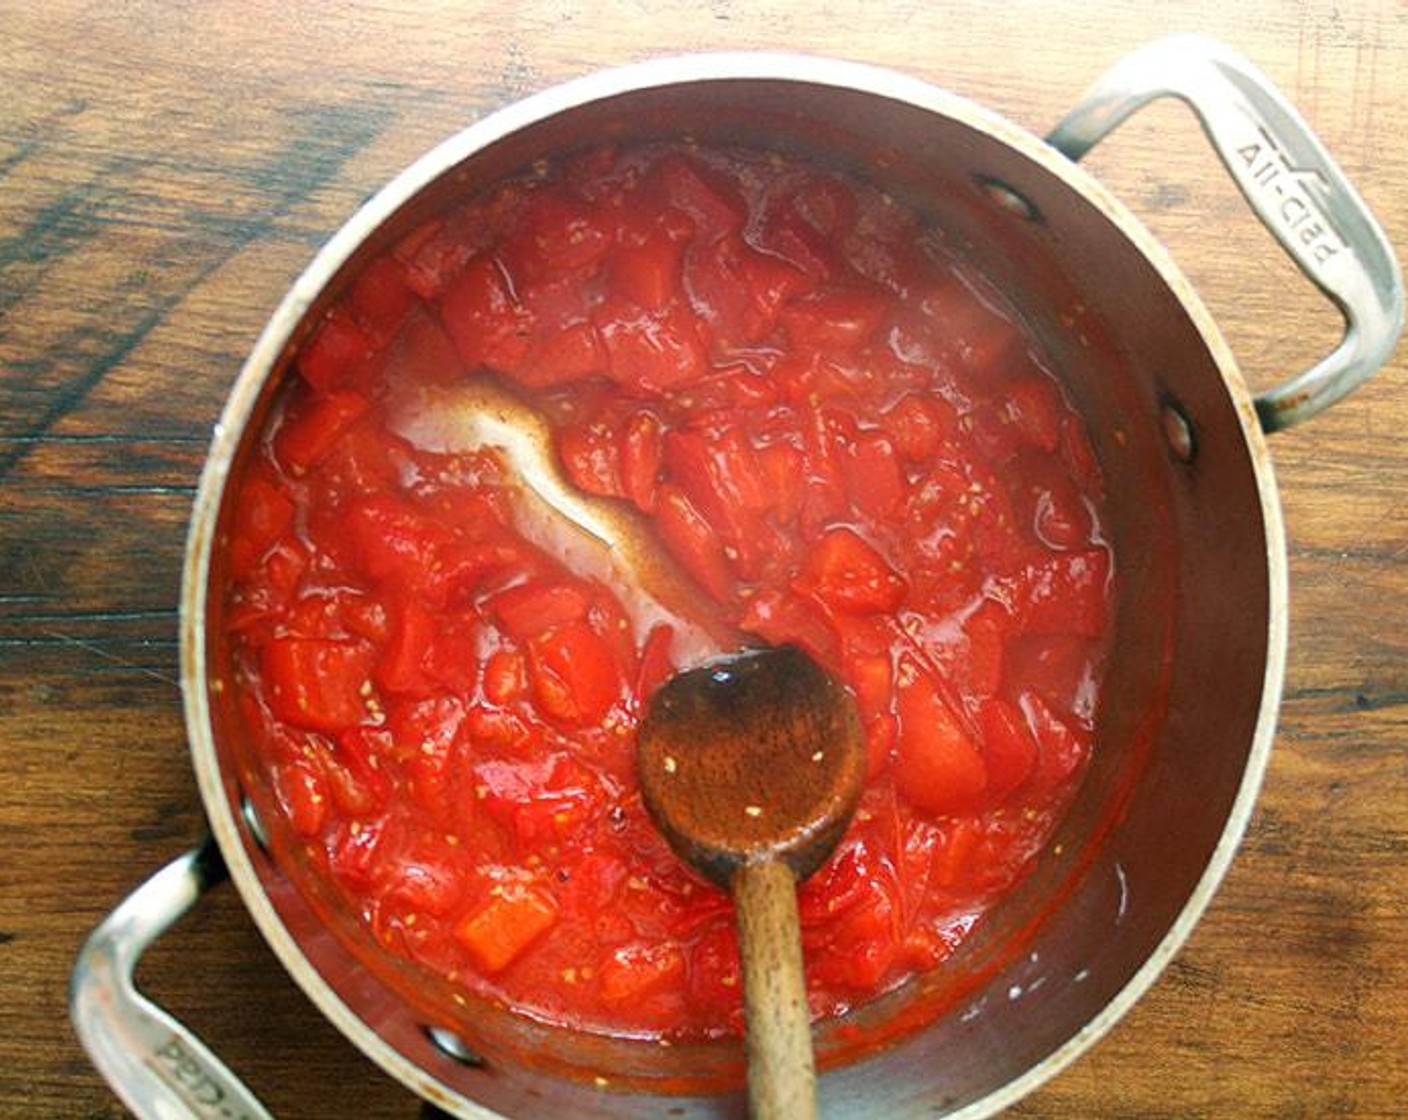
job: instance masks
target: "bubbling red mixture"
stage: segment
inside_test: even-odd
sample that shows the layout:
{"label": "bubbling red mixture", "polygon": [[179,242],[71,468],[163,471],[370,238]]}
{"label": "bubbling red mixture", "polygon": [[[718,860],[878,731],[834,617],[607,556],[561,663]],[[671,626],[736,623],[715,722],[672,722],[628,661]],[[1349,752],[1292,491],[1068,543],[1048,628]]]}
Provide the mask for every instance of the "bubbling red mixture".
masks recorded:
{"label": "bubbling red mixture", "polygon": [[498,185],[427,223],[367,266],[300,351],[294,378],[237,486],[225,549],[230,579],[223,637],[253,756],[268,774],[289,834],[384,950],[420,963],[457,985],[541,1019],[622,1035],[697,1039],[741,1030],[738,951],[728,898],[684,867],[654,832],[635,779],[635,728],[650,690],[697,655],[668,621],[644,620],[630,596],[579,570],[521,529],[523,487],[493,450],[430,452],[393,433],[388,402],[410,385],[452,386],[492,374],[549,417],[560,462],[575,487],[633,506],[698,587],[698,609],[756,641],[798,644],[847,683],[862,711],[869,751],[868,789],[840,849],[799,892],[809,997],[816,1016],[837,1015],[942,962],[1038,858],[1090,755],[1110,602],[1111,554],[1101,535],[1102,481],[1081,424],[1035,343],[1000,296],[907,207],[860,181],[774,155],[679,144],[589,151]]}

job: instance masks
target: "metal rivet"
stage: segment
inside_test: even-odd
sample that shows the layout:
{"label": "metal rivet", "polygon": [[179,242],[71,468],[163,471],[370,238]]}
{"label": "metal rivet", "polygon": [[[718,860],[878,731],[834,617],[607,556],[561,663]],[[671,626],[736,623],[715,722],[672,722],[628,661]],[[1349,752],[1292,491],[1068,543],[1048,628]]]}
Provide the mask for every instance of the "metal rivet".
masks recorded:
{"label": "metal rivet", "polygon": [[269,844],[268,835],[253,803],[247,794],[241,794],[240,813],[252,837],[258,846],[266,855],[269,851]]}
{"label": "metal rivet", "polygon": [[978,186],[990,201],[1013,216],[1027,221],[1036,222],[1041,221],[1041,214],[1038,208],[1024,195],[1006,183],[996,178],[980,175],[975,177]]}
{"label": "metal rivet", "polygon": [[427,1026],[423,1028],[428,1039],[442,1054],[463,1065],[482,1069],[486,1064],[484,1058],[466,1044],[460,1036],[447,1028]]}
{"label": "metal rivet", "polygon": [[1166,443],[1176,459],[1184,463],[1191,463],[1196,456],[1196,442],[1192,426],[1180,406],[1172,402],[1165,402],[1161,410],[1161,423]]}

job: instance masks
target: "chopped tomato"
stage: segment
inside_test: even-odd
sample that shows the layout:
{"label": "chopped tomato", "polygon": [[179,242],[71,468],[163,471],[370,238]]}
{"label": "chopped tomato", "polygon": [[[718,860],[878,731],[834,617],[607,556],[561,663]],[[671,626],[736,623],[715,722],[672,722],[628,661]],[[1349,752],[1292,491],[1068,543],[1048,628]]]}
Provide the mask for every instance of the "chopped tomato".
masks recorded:
{"label": "chopped tomato", "polygon": [[950,403],[933,395],[912,393],[904,396],[889,409],[886,415],[886,428],[891,432],[897,452],[907,461],[919,463],[925,462],[937,455],[946,441],[954,436],[958,429],[958,414]]}
{"label": "chopped tomato", "polygon": [[852,503],[858,510],[876,519],[887,519],[895,512],[909,490],[898,460],[893,440],[886,433],[867,431],[857,435],[847,448],[842,460],[842,475]]}
{"label": "chopped tomato", "polygon": [[605,423],[593,420],[562,426],[556,432],[557,453],[569,478],[576,487],[591,494],[616,497],[624,494],[621,477],[620,450],[617,434]]}
{"label": "chopped tomato", "polygon": [[1038,770],[1047,781],[1063,781],[1082,768],[1089,751],[1089,739],[1078,734],[1076,728],[1054,710],[1043,697],[1034,692],[1025,692],[1020,699],[1020,707],[1039,746]]}
{"label": "chopped tomato", "polygon": [[675,632],[669,624],[657,623],[649,633],[641,653],[636,691],[643,703],[675,672],[675,664],[671,652]]}
{"label": "chopped tomato", "polygon": [[329,452],[340,437],[370,409],[370,402],[358,392],[338,391],[312,400],[306,409],[288,419],[277,432],[274,443],[276,456],[288,471],[297,475],[304,474]]}
{"label": "chopped tomato", "polygon": [[293,521],[295,510],[292,500],[272,481],[260,475],[251,475],[241,489],[235,511],[234,528],[228,548],[232,568],[237,578],[249,578],[258,562],[288,531]]}
{"label": "chopped tomato", "polygon": [[736,187],[723,176],[714,173],[689,156],[678,154],[665,155],[652,172],[657,177],[664,196],[672,206],[688,215],[705,236],[715,236],[741,228],[747,216],[747,207]]}
{"label": "chopped tomato", "polygon": [[575,622],[554,629],[531,640],[528,649],[531,683],[536,700],[543,713],[556,721],[572,725],[594,724],[599,722],[620,697],[622,684],[606,642],[585,623]]}
{"label": "chopped tomato", "polygon": [[882,653],[851,654],[846,660],[847,679],[853,688],[862,711],[866,713],[886,713],[890,711],[893,697],[893,668],[891,654],[887,651]]}
{"label": "chopped tomato", "polygon": [[661,484],[657,494],[656,528],[665,544],[690,575],[706,590],[717,599],[724,600],[731,597],[732,578],[723,546],[718,537],[684,492],[677,485]]}
{"label": "chopped tomato", "polygon": [[526,692],[526,666],[523,656],[515,651],[499,649],[489,656],[485,664],[483,686],[485,695],[492,703],[502,706],[509,705],[523,698]]}
{"label": "chopped tomato", "polygon": [[328,766],[328,775],[337,807],[349,817],[365,818],[383,810],[393,790],[393,784],[384,767],[384,760],[390,751],[385,728],[360,725],[337,736],[336,764]]}
{"label": "chopped tomato", "polygon": [[464,891],[463,880],[449,854],[439,855],[412,850],[395,863],[387,870],[381,896],[415,913],[442,918],[454,911]]}
{"label": "chopped tomato", "polygon": [[684,956],[677,945],[667,944],[635,944],[619,948],[609,956],[602,966],[599,980],[602,997],[609,1003],[616,1004],[648,998],[659,992],[677,988],[683,979],[685,967]]}
{"label": "chopped tomato", "polygon": [[539,750],[534,756],[520,761],[493,759],[479,764],[474,768],[475,795],[487,811],[509,829],[521,850],[530,851],[568,838],[595,814],[601,795],[601,783],[582,765],[563,754],[544,754]]}
{"label": "chopped tomato", "polygon": [[739,624],[744,630],[758,635],[773,645],[793,644],[804,650],[822,665],[833,665],[838,651],[838,636],[824,605],[811,596],[769,588],[752,595]]}
{"label": "chopped tomato", "polygon": [[270,706],[278,717],[295,726],[317,731],[337,732],[357,725],[367,718],[365,695],[369,687],[373,656],[370,647],[364,643],[312,638],[275,638],[263,648],[262,670],[267,686]]}
{"label": "chopped tomato", "polygon": [[405,265],[393,256],[381,256],[369,263],[355,281],[349,293],[348,301],[363,328],[380,343],[384,343],[401,325],[419,304],[418,297],[409,284]]}
{"label": "chopped tomato", "polygon": [[486,608],[502,630],[518,642],[525,642],[556,628],[581,621],[586,618],[590,602],[585,590],[573,583],[527,582],[500,592],[486,602]]}
{"label": "chopped tomato", "polygon": [[764,248],[789,262],[816,280],[824,280],[842,272],[845,267],[836,243],[792,207],[780,210],[765,222],[760,232],[761,243]]}
{"label": "chopped tomato", "polygon": [[435,638],[437,624],[427,609],[413,596],[405,596],[393,609],[393,623],[389,637],[374,672],[374,680],[382,690],[426,696],[432,688],[426,670],[427,657]]}
{"label": "chopped tomato", "polygon": [[681,293],[684,249],[697,226],[683,211],[667,208],[651,220],[644,230],[637,232],[612,255],[610,267],[613,285],[643,308],[656,311]]}
{"label": "chopped tomato", "polygon": [[518,284],[530,284],[545,276],[558,277],[586,272],[603,258],[615,240],[605,216],[595,208],[550,189],[535,191],[521,212],[504,249],[505,266]]}
{"label": "chopped tomato", "polygon": [[980,710],[980,722],[982,733],[982,753],[987,769],[989,794],[995,799],[1000,799],[1019,787],[1030,777],[1037,761],[1038,753],[1037,744],[1023,714],[1004,700],[994,697],[985,701]]}
{"label": "chopped tomato", "polygon": [[382,870],[379,858],[383,847],[386,829],[382,822],[363,823],[349,822],[338,828],[330,840],[328,855],[329,870],[348,889],[360,892],[369,890],[376,882]]}
{"label": "chopped tomato", "polygon": [[967,668],[970,686],[974,695],[983,697],[995,695],[1002,685],[1005,647],[1005,635],[1011,624],[1009,616],[1001,605],[991,600],[986,600],[964,620],[963,630],[968,640]]}
{"label": "chopped tomato", "polygon": [[802,487],[802,479],[805,462],[803,454],[791,444],[779,441],[766,444],[756,450],[758,468],[770,499],[772,510],[777,520],[788,521],[794,517]]}
{"label": "chopped tomato", "polygon": [[686,280],[692,299],[716,340],[716,351],[726,353],[736,347],[761,342],[777,324],[783,306],[790,297],[808,291],[815,283],[807,274],[781,258],[761,253],[750,247],[741,236],[729,234],[708,246],[696,247],[686,261]]}
{"label": "chopped tomato", "polygon": [[986,766],[975,745],[937,689],[930,674],[910,660],[902,661],[897,683],[899,734],[895,772],[898,791],[917,808],[936,815],[970,811],[980,804],[989,784]]}
{"label": "chopped tomato", "polygon": [[890,305],[889,298],[877,289],[832,287],[822,291],[809,293],[791,301],[781,313],[781,322],[793,344],[823,352],[855,349],[870,341],[883,322]]}
{"label": "chopped tomato", "polygon": [[867,754],[866,780],[872,780],[888,766],[892,759],[898,735],[898,722],[895,716],[886,712],[870,716],[864,723],[864,730]]}
{"label": "chopped tomato", "polygon": [[854,613],[887,612],[895,610],[904,599],[906,585],[879,552],[852,529],[840,527],[827,532],[817,544],[799,581],[834,609]]}
{"label": "chopped tomato", "polygon": [[628,389],[638,391],[659,391],[690,383],[704,374],[708,367],[708,354],[701,323],[692,310],[682,303],[672,302],[655,309],[643,308],[621,298],[608,297],[596,310],[593,321],[607,354],[607,376]]}
{"label": "chopped tomato", "polygon": [[371,416],[352,423],[342,431],[327,452],[319,458],[317,476],[314,484],[320,490],[339,494],[354,493],[369,494],[391,491],[399,484],[405,460],[403,448],[387,436]]}
{"label": "chopped tomato", "polygon": [[579,381],[604,371],[606,367],[606,354],[597,329],[591,322],[581,321],[569,325],[552,333],[537,344],[517,370],[515,376],[519,383],[535,387],[559,386]]}
{"label": "chopped tomato", "polygon": [[1015,602],[1014,611],[1022,620],[1026,631],[1032,633],[1069,633],[1093,639],[1105,632],[1108,608],[1109,552],[1101,548],[1087,550],[1053,553],[1029,565],[1020,577],[1009,580]]}
{"label": "chopped tomato", "polygon": [[465,364],[470,367],[485,367],[502,372],[509,372],[520,368],[529,351],[532,326],[531,317],[515,296],[503,264],[492,257],[482,256],[471,262],[450,284],[441,300],[441,313],[445,327]]}
{"label": "chopped tomato", "polygon": [[504,970],[534,942],[547,933],[558,922],[558,911],[550,897],[541,891],[525,887],[505,886],[455,927],[454,935],[478,966],[490,975]]}
{"label": "chopped tomato", "polygon": [[947,889],[954,888],[959,884],[975,855],[981,837],[976,826],[969,819],[961,818],[946,822],[942,842],[935,852],[931,867],[931,873],[937,885]]}
{"label": "chopped tomato", "polygon": [[308,761],[295,761],[275,770],[275,787],[287,820],[296,834],[306,840],[320,833],[327,818],[329,795],[326,780],[321,771]]}
{"label": "chopped tomato", "polygon": [[300,352],[297,361],[298,372],[314,388],[325,391],[332,389],[371,355],[374,348],[372,340],[351,314],[340,308],[334,308],[328,314],[313,336]]}
{"label": "chopped tomato", "polygon": [[662,459],[668,474],[686,493],[690,502],[724,539],[737,556],[750,560],[760,542],[759,514],[771,505],[773,496],[768,489],[754,450],[736,429],[729,428],[717,433],[675,430],[665,437]]}
{"label": "chopped tomato", "polygon": [[413,589],[428,585],[439,549],[451,540],[451,534],[442,526],[433,522],[408,503],[389,496],[374,496],[353,506],[346,515],[345,524],[362,568],[375,580],[396,580]]}
{"label": "chopped tomato", "polygon": [[618,459],[622,494],[638,508],[647,513],[653,511],[663,454],[662,423],[652,412],[644,411],[632,415],[619,435]]}

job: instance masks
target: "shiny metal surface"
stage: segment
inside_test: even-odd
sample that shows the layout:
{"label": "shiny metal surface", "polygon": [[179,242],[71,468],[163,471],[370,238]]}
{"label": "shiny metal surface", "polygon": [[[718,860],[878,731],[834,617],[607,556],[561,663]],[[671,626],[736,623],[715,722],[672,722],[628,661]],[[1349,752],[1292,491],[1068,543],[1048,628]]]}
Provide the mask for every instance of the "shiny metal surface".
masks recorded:
{"label": "shiny metal surface", "polygon": [[1182,99],[1194,110],[1215,150],[1257,216],[1302,271],[1337,305],[1346,320],[1341,344],[1312,367],[1256,398],[1263,427],[1270,432],[1305,421],[1347,394],[1383,365],[1396,345],[1404,323],[1404,292],[1399,266],[1382,228],[1305,122],[1263,73],[1225,46],[1196,36],[1176,36],[1149,44],[1117,63],[1049,135],[1048,142],[1076,161],[1142,106],[1166,95]]}
{"label": "shiny metal surface", "polygon": [[[360,964],[357,935],[280,852],[279,830],[258,775],[242,756],[219,653],[221,539],[228,477],[237,472],[299,341],[362,261],[445,203],[547,155],[590,142],[691,134],[704,141],[779,147],[859,172],[924,210],[1022,308],[1088,419],[1110,488],[1110,529],[1121,565],[1115,654],[1099,723],[1100,752],[1080,797],[1036,873],[954,962],[848,1021],[877,1043],[861,1056],[835,1028],[819,1032],[823,1116],[992,1115],[1053,1075],[1099,1038],[1157,977],[1206,907],[1246,827],[1271,745],[1287,640],[1284,537],[1258,411],[1207,311],[1164,251],[1133,217],[1080,168],[1021,128],[930,85],[867,66],[790,56],[728,55],[664,60],[592,76],[528,99],[476,124],[427,155],[375,196],[322,250],[277,310],[244,367],[215,434],[191,524],[182,605],[183,684],[194,765],[214,835],[249,911],[291,976],[333,1023],[382,1068],[422,1096],[458,1116],[742,1116],[741,1093],[708,1091],[710,1080],[738,1070],[737,1046],[673,1048],[590,1037],[519,1021],[492,1007],[457,1005],[428,988],[376,978]],[[428,1030],[452,1033],[484,1061],[459,1063],[432,1042]],[[1172,407],[1190,432],[1187,455],[1170,454],[1164,418]],[[250,833],[245,797],[270,828],[270,855]]]}
{"label": "shiny metal surface", "polygon": [[179,857],[136,889],[90,936],[81,949],[70,982],[70,1014],[79,1038],[93,1063],[137,1116],[149,1119],[221,1116],[227,1120],[272,1120],[269,1113],[229,1069],[185,1027],[137,991],[133,975],[143,952],[174,922],[196,904],[203,892],[226,877],[218,850],[211,843]]}

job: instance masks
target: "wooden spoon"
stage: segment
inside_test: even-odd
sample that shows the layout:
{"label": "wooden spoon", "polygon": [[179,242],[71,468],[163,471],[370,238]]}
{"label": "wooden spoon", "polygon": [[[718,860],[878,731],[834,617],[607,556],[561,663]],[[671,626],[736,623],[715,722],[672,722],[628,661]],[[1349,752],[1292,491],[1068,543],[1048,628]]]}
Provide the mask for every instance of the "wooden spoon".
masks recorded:
{"label": "wooden spoon", "polygon": [[798,648],[786,646],[732,654],[676,675],[653,695],[638,735],[640,781],[645,805],[674,850],[691,866],[733,894],[743,970],[750,1111],[755,1120],[804,1120],[816,1116],[816,1082],[803,971],[796,886],[826,860],[848,825],[863,786],[866,764],[864,740],[855,702],[848,692]]}

